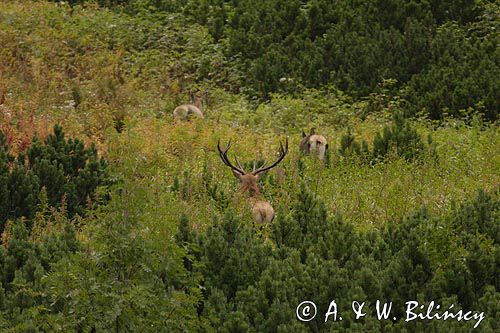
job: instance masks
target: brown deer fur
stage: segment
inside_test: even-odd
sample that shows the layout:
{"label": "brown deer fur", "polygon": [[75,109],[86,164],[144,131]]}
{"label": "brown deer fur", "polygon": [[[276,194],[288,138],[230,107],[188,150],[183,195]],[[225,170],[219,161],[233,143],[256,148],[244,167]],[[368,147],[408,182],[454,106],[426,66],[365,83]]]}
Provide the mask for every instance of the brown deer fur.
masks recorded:
{"label": "brown deer fur", "polygon": [[251,210],[253,218],[256,224],[266,224],[272,222],[275,216],[275,213],[273,208],[269,202],[260,200],[259,197],[260,191],[258,186],[258,182],[263,174],[281,162],[285,156],[288,150],[288,139],[286,139],[285,149],[280,141],[280,156],[276,162],[267,167],[262,166],[257,169],[254,163],[254,169],[250,172],[245,171],[236,157],[237,168],[229,160],[227,153],[231,145],[230,141],[224,151],[220,147],[220,141],[218,144],[219,155],[224,163],[231,168],[233,174],[240,182],[240,187],[239,192],[243,194],[248,193],[249,196],[248,201],[251,205]]}
{"label": "brown deer fur", "polygon": [[204,118],[204,115],[202,111],[202,100],[206,98],[207,92],[203,96],[196,94],[191,94],[191,104],[185,104],[178,106],[174,109],[173,114],[174,118],[186,119],[192,116],[201,117],[199,118]]}

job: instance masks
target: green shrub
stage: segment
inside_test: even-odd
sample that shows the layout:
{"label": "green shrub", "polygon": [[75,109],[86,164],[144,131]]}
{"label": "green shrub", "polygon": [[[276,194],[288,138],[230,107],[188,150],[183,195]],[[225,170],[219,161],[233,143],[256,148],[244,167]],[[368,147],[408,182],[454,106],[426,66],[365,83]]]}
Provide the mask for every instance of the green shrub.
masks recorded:
{"label": "green shrub", "polygon": [[[184,242],[189,239],[199,250],[193,268],[203,273],[205,296],[201,316],[222,332],[231,332],[235,330],[278,331],[292,327],[294,331],[329,331],[334,327],[340,330],[360,330],[385,331],[390,328],[396,331],[404,329],[414,332],[452,328],[456,332],[468,332],[473,323],[434,321],[405,322],[405,302],[417,299],[422,302],[435,301],[443,306],[454,302],[455,307],[485,312],[486,317],[494,315],[498,309],[498,304],[490,308],[484,305],[486,299],[498,298],[500,285],[497,277],[500,272],[495,260],[500,250],[499,242],[490,236],[490,231],[465,226],[491,225],[499,216],[498,196],[482,192],[471,202],[454,208],[448,216],[431,216],[425,208],[399,221],[388,221],[381,231],[358,232],[338,215],[329,217],[323,203],[303,185],[297,196],[291,212],[280,209],[276,220],[271,226],[272,249],[258,242],[253,230],[228,215],[195,238],[182,236]],[[368,316],[357,321],[348,310],[342,312],[343,321],[324,323],[324,316],[319,316],[306,324],[296,320],[295,309],[302,300],[313,300],[322,314],[334,298],[341,309],[350,309],[352,300],[367,302],[372,309],[376,299],[393,301],[393,315],[399,319],[393,321],[377,321],[373,310],[367,308]],[[454,239],[465,241],[463,248],[435,257],[431,248],[440,249]],[[496,323],[485,320],[479,325],[484,331],[494,330],[498,327]],[[436,237],[436,230],[447,231]],[[193,234],[186,231],[184,225],[182,234]],[[467,229],[456,228],[457,223]]]}
{"label": "green shrub", "polygon": [[369,153],[368,143],[364,140],[363,140],[361,145],[357,142],[355,138],[351,133],[350,129],[348,129],[347,133],[342,136],[339,149],[339,153],[341,156],[348,157],[358,155],[368,157]]}
{"label": "green shrub", "polygon": [[[387,156],[393,151],[399,156],[408,161],[412,161],[421,158],[426,148],[422,138],[408,120],[404,118],[401,112],[395,112],[393,115],[393,121],[391,125],[385,126],[381,132],[377,132],[374,139],[372,151],[370,151],[367,142],[363,140],[362,144],[356,141],[355,137],[351,134],[350,129],[341,138],[339,150],[339,154],[345,157],[360,156],[365,161],[370,159],[374,162]],[[428,140],[428,148],[432,156],[437,157],[437,153],[432,142],[432,138],[429,133]]]}
{"label": "green shrub", "polygon": [[46,296],[46,291],[43,280],[45,275],[52,270],[54,264],[79,250],[81,245],[77,239],[75,230],[71,223],[65,217],[56,215],[56,220],[54,221],[46,216],[37,217],[36,227],[43,228],[43,232],[36,234],[30,231],[25,222],[21,219],[10,222],[8,229],[4,231],[2,243],[0,251],[0,328],[3,323],[8,323],[8,326],[16,331],[34,331],[40,329],[43,325],[42,321],[34,319],[34,315],[44,313],[45,307],[50,301]]}
{"label": "green shrub", "polygon": [[53,207],[64,206],[69,218],[71,218],[77,214],[83,216],[86,210],[106,199],[98,196],[97,189],[101,186],[107,186],[110,182],[105,160],[98,157],[97,150],[94,145],[86,148],[80,139],[66,139],[61,127],[56,124],[53,134],[49,134],[46,139],[42,142],[35,136],[24,154],[21,150],[15,158],[9,154],[10,148],[5,142],[4,136],[0,133],[0,138],[3,142],[0,152],[0,178],[4,180],[0,189],[0,199],[3,203],[0,207],[0,233],[7,219],[26,218],[28,225],[39,209],[41,188],[45,191],[49,205]]}
{"label": "green shrub", "polygon": [[411,125],[409,121],[405,120],[400,112],[394,113],[393,124],[384,128],[383,131],[376,134],[373,145],[372,157],[375,159],[386,156],[392,149],[395,149],[396,153],[407,160],[413,160],[419,157],[425,148],[421,137]]}

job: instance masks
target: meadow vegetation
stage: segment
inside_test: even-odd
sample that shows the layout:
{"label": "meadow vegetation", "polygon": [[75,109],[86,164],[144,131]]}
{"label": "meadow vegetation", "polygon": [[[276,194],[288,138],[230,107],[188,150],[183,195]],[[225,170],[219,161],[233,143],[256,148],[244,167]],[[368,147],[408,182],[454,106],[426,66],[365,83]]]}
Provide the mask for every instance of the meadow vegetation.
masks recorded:
{"label": "meadow vegetation", "polygon": [[[355,320],[351,313],[342,323],[323,323],[321,316],[309,323],[297,322],[294,309],[302,300],[313,299],[323,311],[334,297],[347,309],[351,300],[393,300],[397,318],[402,318],[405,300],[436,301],[486,313],[481,332],[496,332],[500,301],[500,138],[498,128],[498,48],[499,6],[494,3],[465,1],[461,11],[450,2],[405,2],[404,11],[384,20],[392,7],[372,0],[366,8],[347,2],[335,10],[328,5],[331,1],[263,1],[252,9],[249,1],[143,1],[115,2],[111,1],[66,3],[5,1],[0,4],[0,265],[0,330],[8,332],[121,332],[150,331],[219,332],[430,331],[469,331],[473,323],[432,321],[420,322]],[[277,211],[275,222],[262,228],[254,225],[247,205],[238,191],[238,182],[217,155],[217,142],[233,141],[233,150],[247,166],[255,160],[275,160],[279,142],[288,136],[290,151],[281,165],[283,175],[271,170],[261,181],[261,194]],[[204,106],[205,118],[179,122],[170,116],[175,106],[188,102],[189,91],[209,90],[209,104]],[[329,151],[325,162],[299,154],[300,131],[313,128],[329,140]],[[406,42],[408,47],[399,60],[374,55],[395,54]],[[363,34],[376,15],[380,15],[373,33]],[[276,22],[260,14],[272,7]],[[287,29],[286,21],[299,21],[297,29]],[[377,52],[361,49],[360,39]],[[370,12],[367,21],[361,20],[363,10]],[[393,40],[393,51],[382,48]],[[353,34],[339,38],[347,28]],[[414,11],[418,17],[402,19]],[[316,57],[330,49],[323,60]]]}

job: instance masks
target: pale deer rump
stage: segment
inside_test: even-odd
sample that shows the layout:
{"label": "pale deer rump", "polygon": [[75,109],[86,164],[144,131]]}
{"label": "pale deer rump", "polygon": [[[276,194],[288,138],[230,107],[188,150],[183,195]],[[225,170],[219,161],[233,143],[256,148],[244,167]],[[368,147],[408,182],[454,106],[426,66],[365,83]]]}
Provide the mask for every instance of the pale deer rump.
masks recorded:
{"label": "pale deer rump", "polygon": [[309,141],[312,145],[314,143],[318,145],[322,145],[326,146],[327,145],[327,141],[325,137],[321,135],[320,135],[315,134],[310,136]]}
{"label": "pale deer rump", "polygon": [[275,217],[275,212],[273,208],[269,202],[259,200],[259,201],[254,202],[252,208],[252,216],[256,224],[265,224],[269,223],[273,221]]}
{"label": "pale deer rump", "polygon": [[309,138],[310,150],[312,151],[316,151],[320,159],[323,159],[327,148],[327,141],[325,137],[321,135],[313,135]]}
{"label": "pale deer rump", "polygon": [[324,159],[325,154],[328,147],[328,143],[325,137],[314,133],[315,129],[312,129],[310,134],[306,135],[303,131],[303,137],[299,145],[299,148],[302,153],[308,155],[312,152],[320,159]]}
{"label": "pale deer rump", "polygon": [[195,116],[203,118],[204,116],[203,112],[197,106],[190,104],[184,104],[175,108],[173,112],[173,116],[177,118],[185,119],[192,115]]}

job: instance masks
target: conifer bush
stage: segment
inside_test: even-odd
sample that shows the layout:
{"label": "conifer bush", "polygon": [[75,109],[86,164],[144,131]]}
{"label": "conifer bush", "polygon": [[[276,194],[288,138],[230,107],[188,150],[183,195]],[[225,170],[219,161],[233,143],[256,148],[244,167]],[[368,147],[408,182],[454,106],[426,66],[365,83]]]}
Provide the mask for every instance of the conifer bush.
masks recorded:
{"label": "conifer bush", "polygon": [[[234,219],[230,213],[221,221],[217,221],[205,232],[188,231],[186,222],[181,224],[179,240],[198,249],[193,265],[192,273],[201,271],[205,295],[200,315],[221,332],[247,331],[272,332],[291,330],[295,332],[355,331],[399,331],[403,329],[412,332],[452,329],[458,332],[468,332],[472,326],[470,322],[420,321],[406,322],[402,319],[381,321],[375,319],[374,305],[376,300],[393,301],[392,315],[405,319],[405,302],[412,300],[434,301],[444,305],[454,303],[458,308],[485,311],[485,316],[493,318],[499,306],[485,306],[500,297],[498,254],[499,246],[495,230],[478,229],[477,225],[490,226],[498,221],[499,205],[498,195],[481,192],[471,202],[455,206],[448,216],[432,216],[425,208],[399,221],[388,221],[381,231],[359,232],[349,223],[344,222],[340,215],[329,216],[322,202],[307,187],[302,186],[291,211],[287,212],[280,208],[275,222],[270,226],[269,239],[272,243],[271,249],[258,241],[252,228]],[[303,300],[313,300],[323,316],[333,298],[337,301],[339,308],[344,309],[342,321],[325,323],[322,315],[307,323],[296,321],[295,308]],[[464,242],[460,250],[436,257],[430,249],[442,247],[451,238]],[[371,304],[368,316],[357,320],[349,310],[353,299]],[[498,326],[494,321],[483,320],[480,327],[485,331],[495,330]],[[449,232],[436,237],[435,228]]]}
{"label": "conifer bush", "polygon": [[409,121],[404,119],[403,115],[399,112],[395,112],[393,115],[393,124],[384,128],[383,131],[376,134],[373,145],[372,157],[375,159],[386,156],[390,151],[391,149],[395,149],[397,154],[407,160],[413,160],[419,157],[422,153],[424,149],[424,145],[420,136],[417,132],[411,125]]}
{"label": "conifer bush", "polygon": [[9,327],[15,331],[35,331],[44,327],[44,321],[35,319],[37,315],[43,314],[49,301],[46,297],[46,291],[43,282],[43,278],[53,267],[55,263],[80,249],[80,244],[76,237],[75,228],[61,215],[52,227],[47,228],[50,223],[46,217],[41,217],[36,221],[45,229],[42,235],[34,235],[22,219],[9,222],[8,228],[4,230],[0,250],[0,328]]}
{"label": "conifer bush", "polygon": [[341,138],[339,150],[340,155],[346,157],[359,156],[365,160],[370,160],[374,162],[387,156],[392,152],[408,161],[413,161],[423,157],[424,151],[428,150],[429,154],[437,158],[437,153],[432,142],[432,138],[429,133],[428,140],[428,146],[427,148],[421,136],[411,124],[410,121],[404,118],[402,113],[397,111],[393,113],[393,117],[392,124],[385,126],[381,132],[377,132],[374,139],[372,148],[370,151],[368,144],[364,139],[360,144],[351,133],[349,129]]}
{"label": "conifer bush", "polygon": [[54,264],[78,251],[81,245],[76,238],[76,233],[72,219],[76,215],[84,216],[88,210],[103,202],[96,193],[98,187],[109,185],[109,180],[106,162],[98,157],[95,145],[88,148],[79,139],[66,139],[61,127],[56,125],[53,132],[42,142],[35,136],[25,152],[21,150],[14,156],[4,134],[0,131],[0,232],[2,236],[0,241],[0,327],[9,322],[13,331],[33,331],[45,327],[45,321],[39,321],[36,317],[44,312],[49,301],[44,291],[43,278],[52,269]]}
{"label": "conifer bush", "polygon": [[341,156],[348,157],[357,155],[367,157],[369,154],[368,144],[364,139],[361,144],[357,142],[354,136],[348,128],[347,134],[346,132],[343,136],[342,135],[339,149],[339,153]]}
{"label": "conifer bush", "polygon": [[42,188],[45,192],[48,204],[53,207],[64,206],[69,219],[77,214],[83,216],[86,210],[106,199],[97,195],[97,187],[110,185],[110,181],[105,160],[99,157],[95,146],[86,147],[80,139],[66,139],[61,126],[56,125],[53,131],[43,142],[35,136],[26,151],[19,151],[15,157],[10,154],[11,148],[6,141],[5,136],[0,131],[0,179],[2,179],[0,190],[0,233],[8,219],[26,218],[28,225],[38,210],[40,202],[40,195]]}

